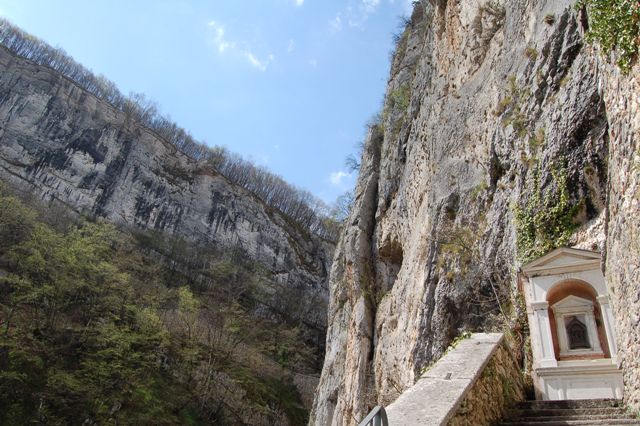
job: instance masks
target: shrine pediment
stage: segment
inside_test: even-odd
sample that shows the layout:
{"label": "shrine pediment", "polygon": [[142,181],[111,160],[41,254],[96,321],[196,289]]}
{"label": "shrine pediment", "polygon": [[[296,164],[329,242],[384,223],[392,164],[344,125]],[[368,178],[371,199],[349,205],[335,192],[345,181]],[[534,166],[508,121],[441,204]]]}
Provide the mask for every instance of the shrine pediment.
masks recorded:
{"label": "shrine pediment", "polygon": [[557,311],[571,311],[576,309],[589,308],[589,309],[593,308],[593,303],[589,300],[576,296],[571,295],[556,303],[552,308]]}
{"label": "shrine pediment", "polygon": [[558,248],[543,256],[523,266],[522,270],[526,276],[548,275],[552,275],[565,272],[573,272],[596,269],[600,268],[600,253],[598,252],[569,248]]}

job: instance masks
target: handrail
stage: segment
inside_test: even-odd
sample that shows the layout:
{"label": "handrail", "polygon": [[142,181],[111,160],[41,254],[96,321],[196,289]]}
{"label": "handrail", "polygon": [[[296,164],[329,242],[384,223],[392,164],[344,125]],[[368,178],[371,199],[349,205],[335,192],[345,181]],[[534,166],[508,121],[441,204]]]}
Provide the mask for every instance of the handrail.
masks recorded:
{"label": "handrail", "polygon": [[383,406],[376,406],[358,426],[389,426],[387,415],[385,410]]}

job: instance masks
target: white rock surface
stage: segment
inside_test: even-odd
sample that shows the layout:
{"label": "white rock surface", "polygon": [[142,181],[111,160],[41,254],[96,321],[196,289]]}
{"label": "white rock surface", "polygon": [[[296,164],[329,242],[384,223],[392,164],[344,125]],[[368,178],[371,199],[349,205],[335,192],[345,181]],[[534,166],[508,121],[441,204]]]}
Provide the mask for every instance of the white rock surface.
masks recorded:
{"label": "white rock surface", "polygon": [[[542,193],[557,192],[557,170],[565,170],[570,201],[580,209],[573,219],[580,225],[569,244],[588,249],[605,249],[617,257],[606,259],[612,286],[622,289],[618,306],[638,311],[638,169],[638,71],[631,77],[602,71],[610,68],[584,40],[583,23],[572,1],[452,1],[420,1],[394,55],[381,124],[368,136],[356,191],[355,206],[337,248],[331,273],[327,353],[311,419],[313,425],[356,425],[374,405],[390,403],[415,382],[422,368],[439,358],[451,340],[463,330],[492,330],[503,326],[499,307],[509,313],[519,264],[516,252],[514,206],[523,206],[533,199],[535,170],[539,168]],[[623,317],[624,344],[632,348],[626,361],[638,378],[638,316]]]}

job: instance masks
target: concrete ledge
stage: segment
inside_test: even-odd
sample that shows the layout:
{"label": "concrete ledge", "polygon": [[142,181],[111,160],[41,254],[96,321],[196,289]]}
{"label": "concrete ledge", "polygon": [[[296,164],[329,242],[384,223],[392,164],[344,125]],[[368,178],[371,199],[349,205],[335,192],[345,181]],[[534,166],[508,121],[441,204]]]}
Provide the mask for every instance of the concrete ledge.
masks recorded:
{"label": "concrete ledge", "polygon": [[444,425],[453,417],[464,399],[479,377],[502,341],[503,337],[502,333],[477,333],[462,341],[452,350],[440,359],[433,367],[423,374],[416,384],[403,393],[395,402],[388,406],[387,411],[390,426],[407,426]]}

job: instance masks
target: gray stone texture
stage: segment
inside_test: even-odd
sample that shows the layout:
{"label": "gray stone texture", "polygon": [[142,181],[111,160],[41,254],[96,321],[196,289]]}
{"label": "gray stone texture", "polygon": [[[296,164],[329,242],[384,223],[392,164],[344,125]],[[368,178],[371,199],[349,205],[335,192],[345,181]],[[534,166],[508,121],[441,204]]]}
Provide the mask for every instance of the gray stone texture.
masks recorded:
{"label": "gray stone texture", "polygon": [[517,362],[501,333],[475,333],[452,348],[434,365],[425,372],[412,387],[408,389],[386,409],[390,426],[473,425],[489,425],[501,419],[505,413],[507,408],[524,399],[524,384]]}
{"label": "gray stone texture", "polygon": [[523,383],[518,366],[500,333],[477,333],[461,341],[421,376],[414,386],[405,391],[387,410],[390,425],[396,426],[459,425],[488,425],[500,419],[509,405],[524,398]]}
{"label": "gray stone texture", "polygon": [[583,19],[574,7],[575,1],[453,1],[435,0],[419,2],[394,54],[381,123],[371,130],[365,144],[353,208],[336,251],[331,273],[327,352],[311,418],[312,425],[355,425],[377,404],[387,405],[415,383],[422,369],[440,357],[460,330],[490,330],[514,325],[501,319],[497,298],[507,315],[520,263],[516,254],[514,208],[532,200],[534,171],[539,167],[542,192],[558,191],[554,170],[565,170],[570,201],[581,207],[574,220],[579,226],[569,244],[580,248],[606,250],[605,272],[613,291],[629,401],[637,401],[640,353],[638,240],[640,215],[638,211],[638,67],[625,77],[584,41]]}
{"label": "gray stone texture", "polygon": [[[456,408],[453,416],[447,419],[447,425],[452,426],[464,426],[468,425],[481,426],[491,426],[504,417],[508,409],[513,407],[516,403],[525,400],[525,385],[523,376],[513,350],[512,343],[507,339],[503,339],[495,348],[490,359],[475,382],[467,392],[460,405]],[[467,351],[474,353],[473,347]]]}
{"label": "gray stone texture", "polygon": [[640,65],[636,64],[628,75],[621,75],[618,69],[602,60],[599,61],[600,79],[606,105],[610,139],[608,163],[608,206],[606,219],[606,258],[603,266],[606,280],[612,294],[614,314],[616,319],[618,354],[623,370],[625,389],[625,401],[636,413],[640,413]]}

